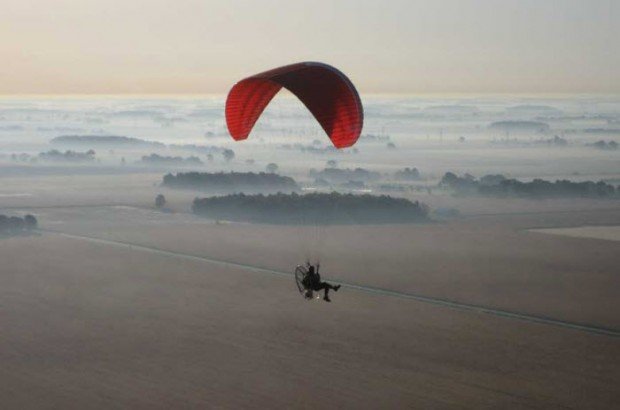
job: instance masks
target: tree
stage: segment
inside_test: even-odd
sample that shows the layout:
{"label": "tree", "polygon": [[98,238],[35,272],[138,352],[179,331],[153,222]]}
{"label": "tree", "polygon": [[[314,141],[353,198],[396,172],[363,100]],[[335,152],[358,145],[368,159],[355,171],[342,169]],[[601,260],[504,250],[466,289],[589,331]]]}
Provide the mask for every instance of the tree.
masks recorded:
{"label": "tree", "polygon": [[15,233],[21,232],[24,226],[24,222],[22,218],[18,217],[9,217],[8,220],[8,228],[10,232]]}
{"label": "tree", "polygon": [[155,202],[155,206],[158,208],[162,208],[165,206],[166,202],[164,195],[160,194],[159,193],[156,197]]}
{"label": "tree", "polygon": [[229,162],[233,159],[235,158],[235,152],[231,149],[224,149],[222,153],[223,156],[226,161]]}
{"label": "tree", "polygon": [[455,188],[458,184],[459,180],[458,176],[451,172],[446,172],[438,185],[447,186],[451,188]]}
{"label": "tree", "polygon": [[23,223],[25,231],[26,230],[32,230],[37,228],[38,222],[36,218],[32,215],[30,214],[26,214],[23,219],[24,223]]}
{"label": "tree", "polygon": [[420,179],[420,173],[418,169],[414,167],[411,168],[407,167],[402,170],[396,171],[394,175],[395,179],[408,180],[416,180]]}
{"label": "tree", "polygon": [[500,185],[503,181],[507,179],[504,175],[499,174],[495,174],[495,175],[490,174],[484,176],[480,178],[480,184],[483,185]]}
{"label": "tree", "polygon": [[2,233],[8,231],[8,217],[4,215],[0,215],[0,233]]}
{"label": "tree", "polygon": [[270,173],[274,173],[277,172],[278,168],[279,168],[277,164],[273,163],[269,163],[266,167],[266,171]]}

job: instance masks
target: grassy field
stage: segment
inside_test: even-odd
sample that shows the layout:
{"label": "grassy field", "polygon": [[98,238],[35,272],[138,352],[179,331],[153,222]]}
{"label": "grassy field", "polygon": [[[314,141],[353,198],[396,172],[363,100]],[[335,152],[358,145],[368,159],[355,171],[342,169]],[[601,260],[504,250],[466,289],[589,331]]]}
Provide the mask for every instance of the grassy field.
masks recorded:
{"label": "grassy field", "polygon": [[39,237],[17,238],[2,241],[0,250],[3,263],[0,287],[2,310],[0,392],[4,405],[13,408],[39,407],[138,408],[201,407],[325,407],[372,408],[383,407],[470,408],[611,408],[619,399],[616,383],[619,372],[620,345],[617,338],[434,306],[418,302],[348,290],[337,293],[332,304],[302,301],[289,279],[182,258],[168,257],[126,248],[45,234]]}
{"label": "grassy field", "polygon": [[63,232],[147,246],[171,251],[289,272],[307,258],[322,260],[324,276],[336,280],[499,308],[571,321],[618,328],[620,323],[616,310],[620,277],[616,274],[620,242],[554,236],[529,231],[527,227],[538,226],[543,222],[559,226],[586,221],[609,223],[620,220],[620,211],[602,211],[474,217],[441,223],[370,226],[336,226],[324,228],[243,224],[221,224],[184,214],[163,214],[152,210],[128,207],[91,207],[78,209],[46,209],[41,217],[50,223],[49,228]]}
{"label": "grassy field", "polygon": [[[614,202],[531,201],[521,206],[463,199],[463,209],[470,209],[462,219],[418,225],[310,228],[243,224],[217,223],[185,213],[193,193],[166,193],[176,213],[160,213],[151,208],[157,187],[144,187],[151,175],[106,184],[99,189],[77,189],[93,179],[81,178],[64,191],[38,186],[29,178],[6,180],[3,193],[22,192],[32,196],[4,196],[2,213],[35,213],[43,230],[35,235],[0,239],[0,400],[5,408],[257,408],[594,408],[609,409],[620,401],[617,381],[620,376],[620,282],[617,271],[620,242],[531,232],[531,228],[620,224],[620,210]],[[352,284],[332,296],[332,304],[302,300],[288,272],[307,257],[320,257],[325,279]],[[493,314],[492,310],[550,319],[548,324]],[[456,302],[451,306],[422,299]],[[422,296],[416,300],[390,293]],[[582,330],[561,324],[585,325]],[[607,334],[588,330],[606,328]],[[465,304],[489,309],[468,309]]]}

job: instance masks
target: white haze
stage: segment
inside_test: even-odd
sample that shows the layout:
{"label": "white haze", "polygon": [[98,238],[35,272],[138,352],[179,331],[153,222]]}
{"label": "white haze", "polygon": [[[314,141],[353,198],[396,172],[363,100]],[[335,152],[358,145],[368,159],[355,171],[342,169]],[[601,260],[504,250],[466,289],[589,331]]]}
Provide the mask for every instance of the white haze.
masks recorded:
{"label": "white haze", "polygon": [[[317,139],[319,148],[329,147],[330,143],[320,127],[298,100],[284,93],[275,98],[259,120],[248,140],[236,143],[229,137],[224,123],[224,96],[202,97],[119,98],[110,97],[24,98],[0,100],[0,163],[11,166],[10,154],[28,153],[32,155],[55,148],[48,141],[60,135],[112,135],[132,137],[169,144],[213,145],[234,149],[236,159],[228,164],[219,155],[209,164],[204,155],[182,150],[143,148],[129,150],[92,147],[97,153],[99,172],[118,167],[123,156],[131,166],[142,156],[155,152],[163,155],[198,156],[206,163],[202,170],[239,170],[262,171],[270,161],[279,164],[281,173],[305,177],[309,168],[323,168],[327,160],[335,159],[340,167],[362,167],[381,172],[391,172],[402,167],[417,167],[427,180],[437,179],[447,171],[481,176],[490,173],[500,173],[517,178],[616,179],[620,177],[620,151],[599,150],[584,145],[601,139],[620,141],[620,98],[611,96],[585,96],[545,98],[486,96],[462,98],[363,96],[365,119],[363,134],[390,138],[396,149],[387,148],[387,140],[372,141],[362,138],[356,146],[357,154],[350,149],[318,155],[284,148],[283,144],[311,144]],[[506,132],[489,129],[490,123],[506,120],[540,121],[549,124],[550,130],[543,132]],[[567,140],[568,146],[551,146],[537,142],[557,136]],[[598,134],[591,129],[608,130]],[[255,164],[246,164],[251,158]]]}

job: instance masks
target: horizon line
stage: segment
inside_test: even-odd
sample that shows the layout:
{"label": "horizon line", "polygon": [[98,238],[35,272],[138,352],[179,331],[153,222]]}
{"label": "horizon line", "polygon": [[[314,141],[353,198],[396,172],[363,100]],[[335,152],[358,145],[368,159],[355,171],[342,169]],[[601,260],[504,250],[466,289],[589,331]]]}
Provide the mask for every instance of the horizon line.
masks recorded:
{"label": "horizon line", "polygon": [[[386,92],[369,92],[360,94],[361,96],[398,98],[417,97],[453,98],[498,97],[552,98],[555,97],[587,97],[591,96],[606,97],[615,97],[620,98],[620,92],[421,92],[417,93],[413,92],[402,93]],[[0,99],[10,99],[43,98],[51,99],[56,98],[62,99],[81,98],[135,98],[139,99],[156,98],[194,99],[205,98],[226,98],[227,92],[221,93],[217,92],[209,93],[138,93],[122,92],[120,93],[0,93]],[[291,94],[285,94],[278,97],[281,98],[290,98],[295,97]]]}

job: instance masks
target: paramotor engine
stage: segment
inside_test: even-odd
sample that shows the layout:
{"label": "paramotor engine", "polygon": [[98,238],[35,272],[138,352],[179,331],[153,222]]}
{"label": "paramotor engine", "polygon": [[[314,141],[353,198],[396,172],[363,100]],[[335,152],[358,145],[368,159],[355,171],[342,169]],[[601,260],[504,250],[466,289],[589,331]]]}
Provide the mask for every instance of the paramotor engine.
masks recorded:
{"label": "paramotor engine", "polygon": [[302,265],[298,265],[295,269],[294,274],[297,287],[300,293],[307,299],[314,299],[314,292],[306,286],[305,281],[306,277],[308,274],[308,270],[306,266]]}

